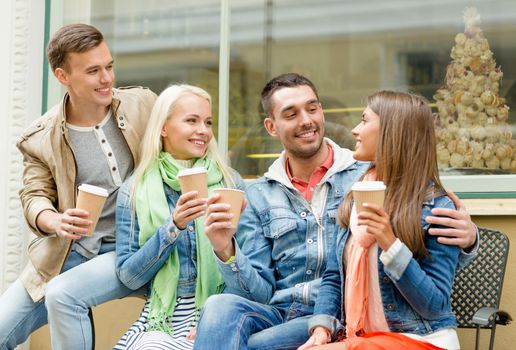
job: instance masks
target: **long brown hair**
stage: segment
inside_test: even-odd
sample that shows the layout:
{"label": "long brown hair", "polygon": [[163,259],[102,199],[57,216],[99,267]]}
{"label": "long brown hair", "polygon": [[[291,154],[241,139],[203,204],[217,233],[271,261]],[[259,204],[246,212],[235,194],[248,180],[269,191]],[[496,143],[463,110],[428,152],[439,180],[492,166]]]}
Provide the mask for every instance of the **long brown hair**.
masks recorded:
{"label": "long brown hair", "polygon": [[[434,126],[434,118],[427,102],[423,97],[413,94],[390,91],[380,91],[368,97],[367,102],[369,108],[380,117],[380,128],[375,158],[369,170],[375,169],[378,181],[383,181],[387,187],[384,205],[385,211],[389,214],[394,233],[414,254],[417,259],[428,255],[424,242],[424,234],[421,224],[422,203],[426,200],[444,195],[445,191],[439,179],[436,154],[436,146]],[[348,226],[351,209],[351,194],[344,201],[340,206],[338,216],[341,226]]]}

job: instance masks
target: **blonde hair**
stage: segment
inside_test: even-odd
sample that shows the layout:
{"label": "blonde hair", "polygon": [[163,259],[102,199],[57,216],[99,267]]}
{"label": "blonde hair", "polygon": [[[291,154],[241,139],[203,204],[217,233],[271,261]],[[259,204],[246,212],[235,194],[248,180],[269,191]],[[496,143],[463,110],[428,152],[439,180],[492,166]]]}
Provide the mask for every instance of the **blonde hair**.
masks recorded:
{"label": "blonde hair", "polygon": [[[188,95],[195,95],[205,99],[211,104],[211,97],[209,93],[199,87],[183,84],[168,86],[158,97],[152,109],[144,135],[140,145],[140,161],[134,172],[134,179],[131,193],[133,205],[136,191],[138,184],[151,164],[158,159],[163,147],[161,132],[164,125],[174,112],[174,108],[182,97]],[[218,146],[213,136],[209,143],[206,155],[216,162],[223,175],[226,186],[233,187],[234,183],[229,168],[223,160],[218,150]]]}
{"label": "blonde hair", "polygon": [[[376,169],[377,179],[384,182],[387,188],[384,205],[385,212],[389,213],[392,226],[396,235],[414,254],[418,259],[428,255],[424,242],[424,232],[421,226],[421,217],[422,205],[425,200],[441,196],[446,193],[440,181],[437,164],[434,118],[428,103],[423,97],[413,94],[390,91],[380,91],[368,97],[368,107],[380,117],[380,127],[375,159],[369,170]],[[339,223],[343,226],[348,226],[351,209],[351,196],[349,195],[339,208]]]}

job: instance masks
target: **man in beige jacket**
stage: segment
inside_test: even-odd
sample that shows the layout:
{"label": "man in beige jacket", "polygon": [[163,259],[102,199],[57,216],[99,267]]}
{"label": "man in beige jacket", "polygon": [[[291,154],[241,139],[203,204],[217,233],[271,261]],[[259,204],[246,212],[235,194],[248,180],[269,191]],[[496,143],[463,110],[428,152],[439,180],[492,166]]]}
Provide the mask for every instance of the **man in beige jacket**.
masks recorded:
{"label": "man in beige jacket", "polygon": [[[113,59],[101,33],[94,27],[82,24],[64,26],[55,33],[47,48],[47,57],[55,76],[67,91],[61,102],[32,124],[19,139],[17,145],[24,157],[23,187],[20,194],[26,221],[36,237],[29,245],[29,262],[21,275],[0,298],[0,349],[12,349],[27,339],[32,332],[49,322],[53,349],[92,349],[92,332],[87,308],[132,293],[117,278],[115,270],[115,205],[118,188],[138,161],[138,145],[156,97],[150,90],[138,87],[114,89]],[[84,236],[92,222],[89,212],[75,208],[78,186],[85,183],[108,189],[108,196],[93,235]]]}

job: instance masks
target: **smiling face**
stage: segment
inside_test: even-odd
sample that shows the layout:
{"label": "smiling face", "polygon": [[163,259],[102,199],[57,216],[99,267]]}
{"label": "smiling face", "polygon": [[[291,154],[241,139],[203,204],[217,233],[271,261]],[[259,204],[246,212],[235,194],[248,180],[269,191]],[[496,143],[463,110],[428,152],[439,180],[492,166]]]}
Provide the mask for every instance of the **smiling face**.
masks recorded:
{"label": "smiling face", "polygon": [[377,145],[379,136],[380,124],[380,117],[368,107],[363,111],[361,122],[351,131],[356,140],[354,158],[361,161],[374,161],[375,158]]}
{"label": "smiling face", "polygon": [[294,87],[287,87],[277,90],[270,98],[271,105],[270,114],[264,121],[265,128],[271,136],[279,138],[286,152],[288,157],[305,158],[310,158],[318,154],[323,143],[324,131],[324,116],[321,105],[314,91],[307,84]]}
{"label": "smiling face", "polygon": [[110,105],[112,101],[112,88],[115,77],[113,69],[113,59],[105,42],[101,42],[98,46],[84,52],[76,53],[69,53],[65,68],[56,68],[54,73],[60,82],[66,86],[72,102],[77,105],[92,109],[96,107],[106,107]]}
{"label": "smiling face", "polygon": [[208,100],[194,94],[186,94],[178,99],[175,103],[169,116],[162,128],[161,134],[164,150],[172,155],[172,157],[178,160],[187,160],[195,158],[199,158],[205,155],[210,141],[213,137],[213,129],[212,131],[213,119],[211,113],[211,106]]}

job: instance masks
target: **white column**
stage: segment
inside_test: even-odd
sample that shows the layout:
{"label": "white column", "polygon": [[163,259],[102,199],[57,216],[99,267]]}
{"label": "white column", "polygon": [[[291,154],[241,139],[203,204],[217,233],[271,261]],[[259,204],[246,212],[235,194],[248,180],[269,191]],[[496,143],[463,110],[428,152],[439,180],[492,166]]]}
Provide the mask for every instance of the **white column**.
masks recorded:
{"label": "white column", "polygon": [[44,0],[3,0],[0,4],[0,44],[4,53],[0,56],[0,115],[0,236],[0,292],[4,291],[11,283],[15,281],[27,261],[26,250],[28,239],[28,230],[25,224],[18,195],[18,191],[22,183],[21,179],[23,166],[21,156],[15,145],[20,134],[32,120],[40,116],[41,108],[42,77],[44,28]]}
{"label": "white column", "polygon": [[228,160],[228,136],[229,114],[229,80],[230,58],[230,5],[229,0],[221,0],[220,12],[220,37],[219,60],[219,100],[218,123],[218,146],[221,154],[226,162]]}

